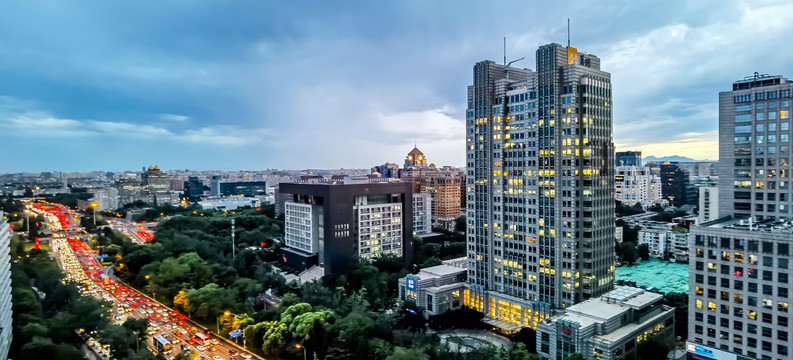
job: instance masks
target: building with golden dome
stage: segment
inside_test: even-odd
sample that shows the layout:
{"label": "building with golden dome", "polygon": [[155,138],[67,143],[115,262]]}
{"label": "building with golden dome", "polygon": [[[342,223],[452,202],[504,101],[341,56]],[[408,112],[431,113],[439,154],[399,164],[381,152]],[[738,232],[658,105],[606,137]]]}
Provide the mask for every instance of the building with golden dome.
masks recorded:
{"label": "building with golden dome", "polygon": [[426,158],[422,152],[415,146],[406,156],[404,168],[406,169],[412,167],[428,167],[428,162]]}

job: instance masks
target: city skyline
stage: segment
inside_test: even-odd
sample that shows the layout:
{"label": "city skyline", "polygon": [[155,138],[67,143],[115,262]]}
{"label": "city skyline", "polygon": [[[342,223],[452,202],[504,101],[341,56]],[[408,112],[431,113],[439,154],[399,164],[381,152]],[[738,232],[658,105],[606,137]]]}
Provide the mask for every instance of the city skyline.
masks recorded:
{"label": "city skyline", "polygon": [[[527,57],[513,66],[535,70],[534,48],[549,41],[566,45],[566,18],[572,18],[572,46],[600,55],[604,68],[612,69],[614,87],[614,140],[617,150],[642,150],[645,156],[681,155],[699,159],[717,160],[718,92],[730,90],[724,86],[755,72],[784,75],[791,72],[785,61],[790,50],[776,46],[793,27],[793,4],[772,1],[756,4],[735,1],[691,4],[639,5],[630,2],[552,6],[512,3],[513,11],[471,2],[448,4],[441,3],[257,4],[226,8],[217,3],[174,2],[153,7],[143,4],[51,4],[48,11],[23,3],[2,5],[0,50],[5,54],[0,71],[0,140],[26,155],[6,158],[0,165],[3,172],[133,170],[155,162],[165,169],[251,170],[273,168],[364,168],[395,160],[416,142],[434,164],[464,167],[465,95],[460,89],[470,83],[471,64],[488,58],[502,63],[502,37],[507,36],[507,61]],[[459,20],[474,12],[484,20],[476,27]],[[545,15],[524,26],[521,22],[539,12]],[[749,40],[756,51],[741,51]],[[449,21],[438,27],[437,14]]]}

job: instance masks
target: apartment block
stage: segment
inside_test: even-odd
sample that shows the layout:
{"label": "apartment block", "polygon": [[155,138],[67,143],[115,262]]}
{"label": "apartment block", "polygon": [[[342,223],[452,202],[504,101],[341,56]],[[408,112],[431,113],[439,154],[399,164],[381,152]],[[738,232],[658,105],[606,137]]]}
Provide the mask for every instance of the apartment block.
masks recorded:
{"label": "apartment block", "polygon": [[0,359],[7,357],[12,340],[12,291],[11,284],[10,239],[11,235],[8,222],[4,218],[4,213],[0,210],[0,250],[0,280]]}
{"label": "apartment block", "polygon": [[617,166],[615,170],[615,199],[627,205],[631,206],[639,203],[646,209],[662,201],[662,186],[660,177],[652,174],[649,168],[638,166]]}
{"label": "apartment block", "polygon": [[737,219],[726,218],[692,227],[689,239],[691,250],[689,305],[688,352],[692,359],[790,359],[793,327],[790,316],[791,293],[790,289],[791,249],[793,242],[793,223],[786,220],[774,219],[755,222],[750,219]]}

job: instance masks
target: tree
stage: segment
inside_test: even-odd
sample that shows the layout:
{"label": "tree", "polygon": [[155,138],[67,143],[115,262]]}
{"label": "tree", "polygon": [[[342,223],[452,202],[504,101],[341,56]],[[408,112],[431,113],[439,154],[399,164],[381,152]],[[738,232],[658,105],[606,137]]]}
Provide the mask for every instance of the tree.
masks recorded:
{"label": "tree", "polygon": [[184,290],[180,290],[174,298],[173,300],[174,308],[190,315],[191,311],[190,306],[190,302],[186,295],[186,293]]}
{"label": "tree", "polygon": [[532,360],[539,357],[535,354],[533,354],[527,350],[525,345],[521,343],[514,343],[509,347],[503,347],[498,349],[495,355],[494,360]]}
{"label": "tree", "polygon": [[281,354],[287,343],[286,338],[285,338],[288,331],[287,325],[281,322],[275,321],[265,322],[264,326],[266,329],[263,338],[262,350],[265,354],[276,355]]}
{"label": "tree", "polygon": [[641,259],[645,261],[649,260],[650,254],[649,245],[645,243],[638,245],[638,254]]}
{"label": "tree", "polygon": [[622,260],[627,262],[632,265],[638,258],[638,251],[635,244],[631,242],[624,242],[621,244],[622,248]]}
{"label": "tree", "polygon": [[466,233],[466,217],[467,216],[463,215],[458,217],[455,220],[454,231],[462,233]]}
{"label": "tree", "polygon": [[421,350],[413,348],[409,349],[402,347],[398,346],[394,348],[394,352],[385,359],[388,360],[430,360],[429,356]]}
{"label": "tree", "polygon": [[570,354],[564,359],[567,360],[585,360],[584,356],[580,353],[575,352]]}

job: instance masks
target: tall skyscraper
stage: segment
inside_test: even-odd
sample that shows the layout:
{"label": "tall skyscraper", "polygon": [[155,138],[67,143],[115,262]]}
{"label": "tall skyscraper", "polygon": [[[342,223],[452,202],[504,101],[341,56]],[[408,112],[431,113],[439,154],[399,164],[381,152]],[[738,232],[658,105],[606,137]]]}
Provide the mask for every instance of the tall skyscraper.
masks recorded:
{"label": "tall skyscraper", "polygon": [[467,160],[468,281],[470,285],[464,296],[464,303],[486,313],[489,318],[514,325],[536,327],[536,322],[547,317],[553,308],[563,308],[606,293],[613,288],[614,266],[614,156],[612,137],[612,111],[610,74],[600,70],[600,59],[593,55],[580,53],[574,48],[549,43],[536,51],[537,71],[507,67],[488,60],[474,65],[474,83],[468,89],[466,156]]}
{"label": "tall skyscraper", "polygon": [[719,93],[719,139],[720,143],[719,168],[719,215],[739,217],[753,216],[759,219],[778,217],[790,217],[791,198],[790,173],[790,137],[791,93],[793,82],[781,76],[755,75],[733,83],[732,90]]}

